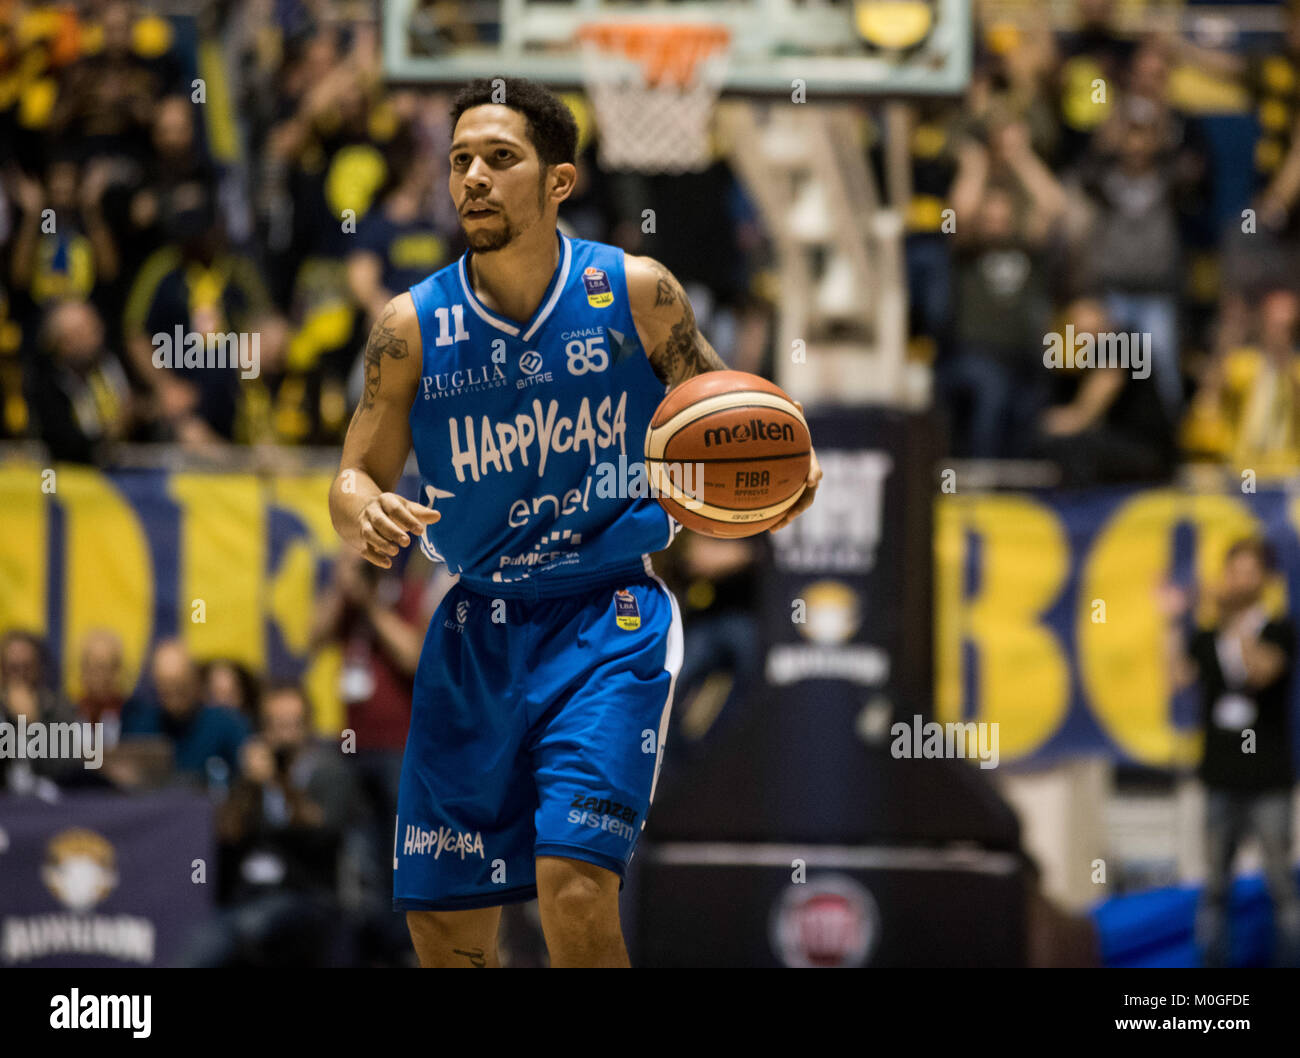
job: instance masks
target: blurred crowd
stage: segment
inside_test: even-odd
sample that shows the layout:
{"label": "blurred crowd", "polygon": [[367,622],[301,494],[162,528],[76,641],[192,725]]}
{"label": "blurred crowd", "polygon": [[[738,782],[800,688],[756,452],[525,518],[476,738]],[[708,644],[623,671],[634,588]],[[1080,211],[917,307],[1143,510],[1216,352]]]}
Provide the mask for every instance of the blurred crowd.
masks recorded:
{"label": "blurred crowd", "polygon": [[[59,460],[108,462],[114,441],[160,441],[184,446],[338,444],[360,389],[359,350],[385,300],[460,255],[464,244],[444,188],[447,95],[384,86],[372,7],[334,2],[209,4],[166,18],[131,0],[94,0],[48,7],[4,0],[0,39],[0,438],[39,438]],[[1058,32],[1022,4],[977,5],[975,74],[964,98],[912,105],[906,251],[913,357],[929,361],[950,455],[971,458],[1038,458],[1059,462],[1068,482],[1161,479],[1190,459],[1286,470],[1300,458],[1300,402],[1294,395],[1300,181],[1300,13],[1286,14],[1286,33],[1242,35],[1207,48],[1164,21],[1121,26],[1113,0],[1078,0],[1073,27]],[[580,97],[569,96],[583,130],[579,188],[560,215],[569,232],[657,256],[684,281],[706,331],[731,367],[771,373],[774,263],[757,212],[724,158],[700,173],[667,178],[603,172],[596,161],[592,115]],[[1052,369],[1043,364],[1045,335],[1127,335],[1146,358],[1141,370]],[[160,335],[255,334],[258,374],[160,360]],[[458,25],[453,2],[411,28],[445,38]]]}
{"label": "blurred crowd", "polygon": [[303,684],[266,679],[233,659],[196,660],[178,638],[154,644],[138,686],[127,678],[123,639],[108,626],[87,632],[63,677],[52,670],[47,642],[32,633],[13,629],[0,638],[0,722],[50,725],[74,723],[102,725],[100,766],[85,766],[93,755],[49,759],[0,756],[0,791],[57,801],[65,791],[92,790],[127,793],[180,785],[204,793],[214,804],[218,856],[213,881],[220,914],[195,936],[189,959],[195,965],[254,965],[273,957],[291,964],[404,963],[410,952],[401,916],[391,912],[391,848],[402,754],[410,715],[412,684],[425,629],[447,583],[417,559],[403,575],[389,575],[350,554],[340,559],[315,608],[312,650],[335,649],[341,659],[342,732],[326,738]]}
{"label": "blurred crowd", "polygon": [[[4,0],[0,4],[0,390],[0,439],[39,438],[57,460],[107,463],[115,441],[163,442],[206,451],[225,445],[338,445],[360,391],[359,354],[370,325],[387,300],[455,259],[464,249],[454,209],[445,194],[448,96],[387,89],[381,77],[376,11],[370,4],[304,3],[193,4],[195,14],[164,17],[128,0],[36,5]],[[727,355],[755,371],[764,352],[747,273],[761,242],[752,211],[723,164],[680,184],[608,178],[598,171],[586,117],[579,189],[561,218],[571,233],[642,249],[641,211],[648,206],[660,214],[654,252],[681,277]],[[256,335],[258,371],[214,370],[166,353],[174,334]],[[723,218],[730,237],[696,238]]]}
{"label": "blurred crowd", "polygon": [[[1001,5],[978,25],[974,78],[964,99],[919,107],[912,134],[913,186],[907,250],[914,355],[931,360],[937,407],[947,424],[951,455],[970,458],[1046,459],[1058,463],[1066,484],[1165,479],[1183,462],[1212,462],[1276,473],[1300,466],[1300,429],[1294,386],[1300,232],[1300,8],[1273,5],[1285,33],[1238,34],[1205,47],[1156,14],[1126,27],[1114,0],[1077,0],[1073,27],[1055,33],[1045,18],[1009,19],[1014,4]],[[1044,363],[1049,334],[1080,350],[1089,335],[1095,348],[1140,350],[1142,357],[1108,370]]]}

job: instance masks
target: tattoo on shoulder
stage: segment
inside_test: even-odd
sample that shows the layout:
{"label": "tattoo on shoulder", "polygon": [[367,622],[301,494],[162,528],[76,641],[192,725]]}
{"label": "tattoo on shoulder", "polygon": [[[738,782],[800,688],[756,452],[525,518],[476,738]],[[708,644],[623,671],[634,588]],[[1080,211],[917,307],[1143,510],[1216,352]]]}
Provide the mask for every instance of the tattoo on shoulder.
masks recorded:
{"label": "tattoo on shoulder", "polygon": [[397,336],[395,329],[396,309],[390,305],[371,330],[364,353],[364,368],[365,380],[360,409],[368,409],[374,406],[380,386],[382,364],[385,357],[397,360],[404,359],[408,356],[407,341]]}
{"label": "tattoo on shoulder", "polygon": [[652,259],[648,259],[657,276],[655,307],[661,307],[685,300],[684,294],[681,290],[680,285],[667,269]]}

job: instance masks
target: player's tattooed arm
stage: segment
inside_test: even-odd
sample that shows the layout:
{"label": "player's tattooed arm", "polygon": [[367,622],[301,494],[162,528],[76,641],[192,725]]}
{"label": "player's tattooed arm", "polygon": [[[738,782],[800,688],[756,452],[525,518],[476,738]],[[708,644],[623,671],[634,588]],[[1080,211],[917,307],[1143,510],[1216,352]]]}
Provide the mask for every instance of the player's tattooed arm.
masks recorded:
{"label": "player's tattooed arm", "polygon": [[626,259],[626,273],[632,310],[639,337],[656,374],[667,385],[672,387],[696,375],[713,370],[726,370],[726,365],[700,331],[691,304],[679,281],[660,263],[649,257],[636,257],[629,255]]}
{"label": "player's tattooed arm", "polygon": [[354,417],[374,408],[379,396],[385,359],[394,360],[403,360],[409,357],[408,341],[397,331],[397,308],[390,301],[372,328],[363,354],[364,362],[364,389]]}
{"label": "player's tattooed arm", "polygon": [[408,292],[391,299],[372,329],[363,354],[364,388],[345,437],[339,473],[330,489],[329,502],[332,521],[341,538],[377,567],[390,568],[394,556],[440,516],[434,510],[394,493],[411,447],[409,416],[417,393],[422,362],[419,327],[414,304]]}

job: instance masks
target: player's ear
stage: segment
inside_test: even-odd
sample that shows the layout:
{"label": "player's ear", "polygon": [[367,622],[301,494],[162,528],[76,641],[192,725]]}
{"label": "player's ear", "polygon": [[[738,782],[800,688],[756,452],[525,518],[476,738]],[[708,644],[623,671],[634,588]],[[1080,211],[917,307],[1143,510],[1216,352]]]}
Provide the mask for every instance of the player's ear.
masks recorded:
{"label": "player's ear", "polygon": [[577,176],[576,166],[570,163],[559,163],[549,166],[548,178],[549,188],[548,198],[558,203],[568,198],[573,192],[576,184]]}

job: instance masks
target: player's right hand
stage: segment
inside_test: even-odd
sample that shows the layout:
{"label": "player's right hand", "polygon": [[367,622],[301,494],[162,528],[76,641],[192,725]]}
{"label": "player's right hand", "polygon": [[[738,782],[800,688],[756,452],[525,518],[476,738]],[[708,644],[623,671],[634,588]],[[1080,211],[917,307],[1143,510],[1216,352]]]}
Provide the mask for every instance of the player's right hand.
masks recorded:
{"label": "player's right hand", "polygon": [[432,524],[441,518],[439,512],[394,493],[385,492],[369,502],[362,510],[359,518],[363,557],[374,565],[386,569],[392,566],[391,556],[397,555],[400,549],[409,545],[413,534],[422,534],[426,525]]}

